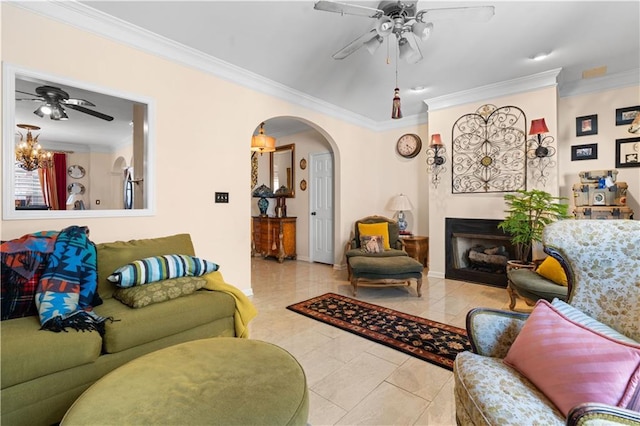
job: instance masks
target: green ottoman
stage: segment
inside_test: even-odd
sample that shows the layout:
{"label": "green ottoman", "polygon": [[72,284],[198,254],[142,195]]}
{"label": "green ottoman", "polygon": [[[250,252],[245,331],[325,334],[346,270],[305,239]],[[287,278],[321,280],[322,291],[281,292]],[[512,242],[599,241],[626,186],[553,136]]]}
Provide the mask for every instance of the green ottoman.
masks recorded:
{"label": "green ottoman", "polygon": [[282,348],[266,342],[246,339],[219,337],[188,342],[163,349],[138,358],[114,370],[95,383],[76,400],[62,420],[62,425],[123,425],[127,424],[158,425],[306,425],[308,416],[308,392],[304,371],[294,357]]}
{"label": "green ottoman", "polygon": [[416,260],[408,256],[379,257],[361,256],[355,256],[348,259],[351,272],[351,283],[353,287],[353,293],[356,297],[358,285],[365,286],[389,286],[410,285],[410,280],[415,279],[417,284],[417,295],[421,298],[421,292],[423,265]]}

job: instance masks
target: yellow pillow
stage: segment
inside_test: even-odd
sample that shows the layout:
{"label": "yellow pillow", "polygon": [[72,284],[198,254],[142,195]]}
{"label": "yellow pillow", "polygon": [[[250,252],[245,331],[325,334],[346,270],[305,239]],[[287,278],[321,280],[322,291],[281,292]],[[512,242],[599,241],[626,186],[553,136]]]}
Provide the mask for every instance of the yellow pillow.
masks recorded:
{"label": "yellow pillow", "polygon": [[388,222],[382,222],[378,223],[369,224],[363,223],[358,223],[358,229],[360,236],[376,236],[378,235],[383,237],[383,246],[385,250],[390,250],[388,226]]}
{"label": "yellow pillow", "polygon": [[564,270],[559,262],[554,258],[548,255],[545,259],[536,270],[537,273],[547,279],[550,280],[559,285],[568,286],[568,280]]}

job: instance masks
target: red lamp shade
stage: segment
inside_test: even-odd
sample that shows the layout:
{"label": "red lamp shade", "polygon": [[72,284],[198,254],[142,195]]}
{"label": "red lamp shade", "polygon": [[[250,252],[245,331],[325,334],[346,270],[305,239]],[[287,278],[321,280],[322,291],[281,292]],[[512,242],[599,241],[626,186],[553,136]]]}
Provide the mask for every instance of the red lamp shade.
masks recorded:
{"label": "red lamp shade", "polygon": [[546,125],[545,120],[544,118],[542,118],[538,119],[532,120],[529,135],[534,135],[539,134],[546,133],[549,131]]}
{"label": "red lamp shade", "polygon": [[430,146],[433,147],[439,147],[443,145],[441,139],[441,135],[439,134],[433,134],[431,138],[431,141]]}

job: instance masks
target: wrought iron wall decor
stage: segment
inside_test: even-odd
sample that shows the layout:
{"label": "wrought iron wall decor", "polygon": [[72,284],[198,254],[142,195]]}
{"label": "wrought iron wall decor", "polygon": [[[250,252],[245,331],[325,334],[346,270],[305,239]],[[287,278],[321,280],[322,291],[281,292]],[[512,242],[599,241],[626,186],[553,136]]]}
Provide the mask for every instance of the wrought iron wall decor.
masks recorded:
{"label": "wrought iron wall decor", "polygon": [[542,136],[549,131],[544,118],[532,120],[529,135],[535,136],[527,141],[528,146],[527,155],[528,160],[527,164],[531,169],[531,175],[533,180],[537,182],[541,182],[543,186],[546,186],[547,180],[550,174],[547,168],[554,167],[557,163],[553,160],[556,150],[553,145],[554,139],[551,135]]}
{"label": "wrought iron wall decor", "polygon": [[427,163],[431,177],[432,184],[436,189],[440,182],[442,173],[446,171],[446,166],[443,165],[446,163],[446,148],[442,143],[440,134],[433,134],[431,138],[431,142],[426,152],[427,154]]}
{"label": "wrought iron wall decor", "polygon": [[473,113],[463,115],[454,124],[452,130],[452,193],[461,193],[510,192],[526,188],[526,116],[520,108],[513,106],[498,107],[486,103]]}

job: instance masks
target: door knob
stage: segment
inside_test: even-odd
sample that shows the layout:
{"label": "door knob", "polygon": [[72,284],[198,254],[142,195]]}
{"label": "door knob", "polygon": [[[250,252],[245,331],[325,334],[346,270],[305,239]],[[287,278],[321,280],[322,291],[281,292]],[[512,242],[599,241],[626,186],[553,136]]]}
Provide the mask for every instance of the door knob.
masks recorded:
{"label": "door knob", "polygon": [[311,215],[314,216],[316,215],[316,212],[311,212]]}

